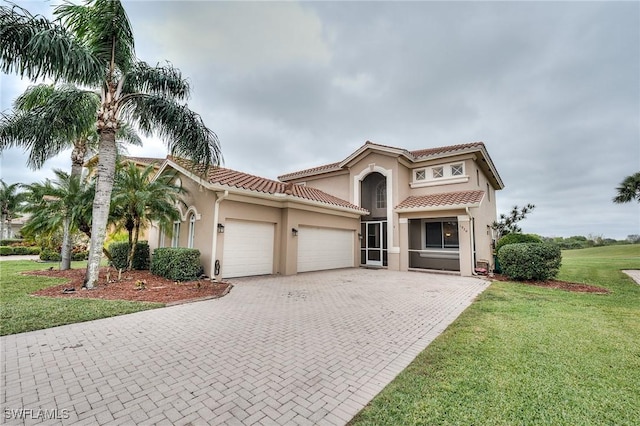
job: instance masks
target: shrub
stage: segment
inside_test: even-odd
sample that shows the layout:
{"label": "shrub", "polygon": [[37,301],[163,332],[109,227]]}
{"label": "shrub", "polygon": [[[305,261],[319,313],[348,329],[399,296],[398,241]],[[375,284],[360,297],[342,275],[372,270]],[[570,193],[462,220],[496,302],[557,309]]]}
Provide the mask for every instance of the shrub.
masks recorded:
{"label": "shrub", "polygon": [[73,251],[71,255],[72,260],[75,261],[81,261],[88,260],[89,252],[87,251]]}
{"label": "shrub", "polygon": [[499,240],[496,245],[496,253],[498,253],[501,248],[506,245],[518,243],[541,243],[544,241],[539,237],[533,234],[511,233],[506,235]]}
{"label": "shrub", "polygon": [[6,256],[14,254],[13,251],[13,247],[2,245],[4,246],[0,246],[0,256]]}
{"label": "shrub", "polygon": [[159,248],[154,251],[150,267],[151,273],[176,281],[186,281],[193,280],[199,277],[202,272],[202,268],[200,264],[200,253],[198,249],[178,248]]}
{"label": "shrub", "polygon": [[12,238],[14,239],[0,239],[0,246],[8,246],[19,245],[24,242],[23,241],[22,239],[18,239]]}
{"label": "shrub", "polygon": [[40,259],[44,261],[61,261],[61,257],[60,253],[57,252],[52,250],[46,249],[41,251],[40,255]]}
{"label": "shrub", "polygon": [[[128,258],[130,250],[130,246],[128,242],[117,242],[109,245],[109,251],[113,260],[113,264],[116,269],[127,269]],[[136,249],[132,263],[132,269],[137,270],[145,270],[149,269],[149,260],[150,250],[147,241],[139,241],[136,246]]]}
{"label": "shrub", "polygon": [[498,259],[501,265],[503,273],[511,279],[518,280],[548,280],[556,277],[561,264],[561,251],[559,247],[553,244],[547,243],[515,243],[502,247],[498,253]]}

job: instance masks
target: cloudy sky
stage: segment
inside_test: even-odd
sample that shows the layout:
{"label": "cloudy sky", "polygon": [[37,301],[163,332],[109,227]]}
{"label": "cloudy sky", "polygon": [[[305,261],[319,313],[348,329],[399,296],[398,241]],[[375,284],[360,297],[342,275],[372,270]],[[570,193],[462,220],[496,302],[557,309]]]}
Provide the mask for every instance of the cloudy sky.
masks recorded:
{"label": "cloudy sky", "polygon": [[[524,232],[553,236],[590,235],[622,239],[631,234],[640,234],[640,208],[638,204],[616,205],[611,200],[621,179],[640,170],[640,2],[236,2],[132,1],[124,3],[135,31],[137,56],[151,64],[169,60],[192,82],[193,94],[188,103],[220,137],[226,167],[274,179],[280,174],[344,159],[367,140],[411,150],[483,140],[506,186],[498,195],[498,213],[507,212],[513,205],[536,204],[536,208],[522,224]],[[24,153],[16,149],[2,153],[2,180],[29,183],[50,176],[50,168],[70,168],[69,152],[49,161],[41,171],[26,170]],[[8,75],[1,75],[1,109],[5,111],[29,83]],[[130,147],[129,155],[165,157],[164,143],[150,138],[143,148]],[[34,1],[18,2],[31,11],[50,16],[52,2]]]}

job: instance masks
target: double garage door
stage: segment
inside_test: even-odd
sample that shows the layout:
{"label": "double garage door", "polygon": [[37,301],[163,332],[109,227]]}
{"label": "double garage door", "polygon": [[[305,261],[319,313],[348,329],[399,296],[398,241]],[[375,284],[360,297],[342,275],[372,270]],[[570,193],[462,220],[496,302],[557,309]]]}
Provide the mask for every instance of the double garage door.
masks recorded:
{"label": "double garage door", "polygon": [[[222,273],[224,278],[272,274],[274,270],[275,224],[271,223],[228,220],[225,225],[224,246],[222,264]],[[350,267],[354,267],[354,231],[338,229],[308,227],[300,226],[298,232],[297,272],[303,272]]]}

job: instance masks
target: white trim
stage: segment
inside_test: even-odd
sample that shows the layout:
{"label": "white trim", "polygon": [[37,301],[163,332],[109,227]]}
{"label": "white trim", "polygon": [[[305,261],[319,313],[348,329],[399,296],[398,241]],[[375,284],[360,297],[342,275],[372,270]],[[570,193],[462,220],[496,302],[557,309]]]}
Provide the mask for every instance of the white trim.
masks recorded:
{"label": "white trim", "polygon": [[434,186],[439,186],[451,184],[461,183],[465,183],[469,181],[469,176],[458,176],[450,178],[436,178],[429,180],[426,179],[421,181],[411,182],[410,185],[411,188],[429,187]]}
{"label": "white trim", "polygon": [[370,174],[376,172],[381,174],[386,177],[387,193],[387,221],[391,226],[388,225],[387,230],[387,245],[388,249],[395,248],[392,243],[393,241],[393,231],[395,222],[393,215],[393,193],[392,189],[393,177],[393,171],[390,169],[386,169],[373,163],[366,166],[359,174],[354,176],[353,185],[353,199],[351,203],[362,208],[360,190],[361,182]]}

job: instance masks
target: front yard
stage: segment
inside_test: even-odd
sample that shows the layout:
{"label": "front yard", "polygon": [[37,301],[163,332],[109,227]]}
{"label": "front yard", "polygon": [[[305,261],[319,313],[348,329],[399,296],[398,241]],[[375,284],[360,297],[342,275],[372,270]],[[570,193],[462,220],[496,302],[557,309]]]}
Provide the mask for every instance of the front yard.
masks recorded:
{"label": "front yard", "polygon": [[563,252],[563,265],[559,279],[596,285],[612,291],[607,295],[568,292],[507,282],[495,282],[475,302],[402,373],[377,396],[350,424],[355,425],[442,425],[450,424],[533,425],[636,425],[640,422],[640,287],[619,270],[624,269],[640,269],[640,245],[588,249]]}

